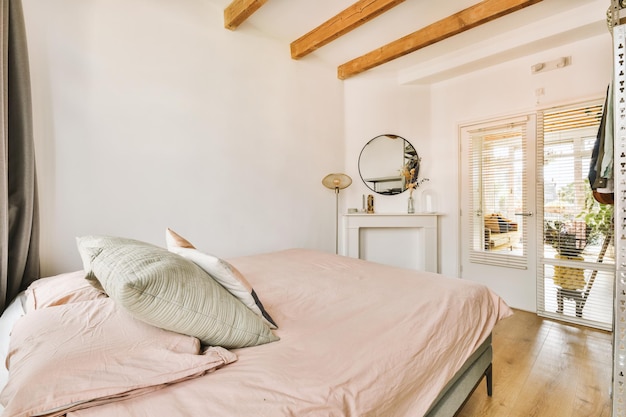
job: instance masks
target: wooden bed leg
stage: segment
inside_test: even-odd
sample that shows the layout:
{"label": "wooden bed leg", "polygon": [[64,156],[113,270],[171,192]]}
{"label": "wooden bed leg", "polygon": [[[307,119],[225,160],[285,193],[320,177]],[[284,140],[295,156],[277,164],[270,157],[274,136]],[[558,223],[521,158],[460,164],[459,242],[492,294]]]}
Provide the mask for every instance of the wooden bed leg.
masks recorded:
{"label": "wooden bed leg", "polygon": [[492,364],[490,364],[486,370],[485,373],[487,389],[487,393],[489,397],[491,397],[493,392]]}

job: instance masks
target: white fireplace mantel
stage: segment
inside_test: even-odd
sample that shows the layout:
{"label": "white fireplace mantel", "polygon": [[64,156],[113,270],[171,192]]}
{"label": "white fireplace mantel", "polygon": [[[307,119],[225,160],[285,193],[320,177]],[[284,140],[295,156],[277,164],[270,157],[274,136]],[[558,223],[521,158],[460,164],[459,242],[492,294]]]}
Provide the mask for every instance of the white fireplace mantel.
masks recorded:
{"label": "white fireplace mantel", "polygon": [[359,213],[352,213],[343,215],[344,239],[341,255],[357,258],[361,258],[360,249],[361,229],[370,228],[412,228],[416,229],[423,234],[423,245],[418,250],[423,251],[424,269],[430,272],[439,272],[438,239],[438,217],[442,214],[438,213],[417,213],[413,214],[399,213],[377,213],[373,214]]}

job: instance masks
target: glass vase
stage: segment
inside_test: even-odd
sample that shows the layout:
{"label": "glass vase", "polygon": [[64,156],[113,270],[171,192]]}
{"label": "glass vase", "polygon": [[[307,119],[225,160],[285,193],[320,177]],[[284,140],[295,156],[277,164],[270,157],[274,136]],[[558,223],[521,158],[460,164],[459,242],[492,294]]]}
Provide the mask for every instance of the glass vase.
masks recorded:
{"label": "glass vase", "polygon": [[412,214],[415,213],[414,198],[411,196],[409,196],[408,199],[408,205],[407,212],[408,214]]}

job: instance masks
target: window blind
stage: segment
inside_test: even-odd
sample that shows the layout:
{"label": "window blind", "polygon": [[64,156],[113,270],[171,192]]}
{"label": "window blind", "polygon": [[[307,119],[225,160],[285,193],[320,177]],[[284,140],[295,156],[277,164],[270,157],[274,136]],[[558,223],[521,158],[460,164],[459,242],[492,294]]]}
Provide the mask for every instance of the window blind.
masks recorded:
{"label": "window blind", "polygon": [[612,308],[614,277],[614,251],[612,243],[612,206],[598,204],[594,199],[587,179],[593,150],[602,114],[602,102],[594,101],[571,106],[566,106],[548,109],[538,112],[537,135],[539,156],[538,161],[539,181],[541,185],[538,190],[539,214],[543,220],[539,227],[543,241],[538,250],[538,310],[542,314],[609,330],[612,326]]}
{"label": "window blind", "polygon": [[526,211],[526,202],[527,189],[524,174],[526,167],[526,117],[521,120],[511,121],[478,128],[469,131],[471,147],[469,169],[471,173],[468,186],[472,189],[470,224],[470,262],[524,269],[527,265],[527,238],[524,217],[520,215]]}

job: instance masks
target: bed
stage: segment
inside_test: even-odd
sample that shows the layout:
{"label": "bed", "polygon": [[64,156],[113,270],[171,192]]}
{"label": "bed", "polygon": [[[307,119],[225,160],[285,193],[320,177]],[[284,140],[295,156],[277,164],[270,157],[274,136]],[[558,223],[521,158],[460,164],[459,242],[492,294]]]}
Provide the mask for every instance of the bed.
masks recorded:
{"label": "bed", "polygon": [[[207,266],[205,255],[189,244],[167,249],[147,244],[141,250],[154,256],[147,262],[130,259],[140,278],[129,280],[126,272],[118,289],[119,259],[129,253],[129,245],[119,248],[99,240],[97,250],[82,248],[83,270],[40,279],[14,301],[0,318],[1,345],[8,368],[0,376],[4,388],[0,395],[4,417],[34,415],[80,417],[128,416],[394,416],[453,416],[484,376],[491,396],[491,332],[495,324],[512,313],[503,300],[482,285],[437,274],[408,270],[312,250],[294,249],[224,260],[213,257]],[[258,330],[246,330],[216,345],[211,337],[222,338],[223,326],[209,336],[171,330],[171,316],[194,302],[186,298],[185,305],[157,315],[168,324],[161,326],[141,310],[162,302],[163,294],[147,303],[127,294],[141,286],[143,296],[153,290],[153,270],[162,271],[161,261],[167,254],[218,283],[219,293],[231,298],[214,303],[220,311],[205,314],[201,324],[222,313],[224,302],[251,312]],[[236,274],[260,310],[249,307],[233,288],[213,278],[223,273]],[[173,297],[178,297],[190,280],[168,270],[162,276],[175,289]],[[189,288],[195,300],[211,299],[194,284]],[[109,276],[96,261],[105,255],[106,260]],[[242,320],[234,314],[232,329]],[[87,246],[93,245],[94,237],[87,238]]]}

